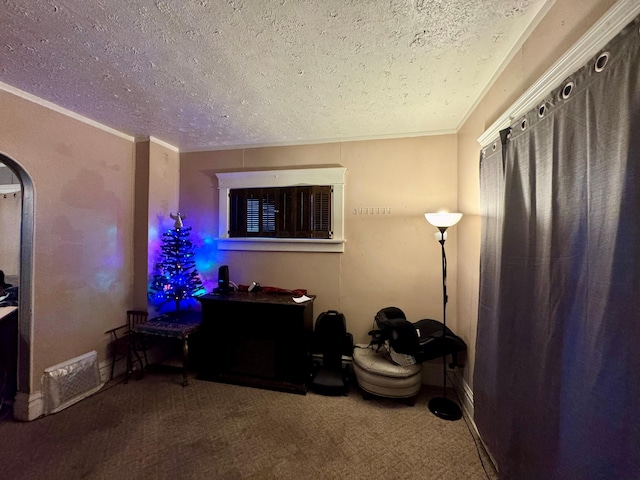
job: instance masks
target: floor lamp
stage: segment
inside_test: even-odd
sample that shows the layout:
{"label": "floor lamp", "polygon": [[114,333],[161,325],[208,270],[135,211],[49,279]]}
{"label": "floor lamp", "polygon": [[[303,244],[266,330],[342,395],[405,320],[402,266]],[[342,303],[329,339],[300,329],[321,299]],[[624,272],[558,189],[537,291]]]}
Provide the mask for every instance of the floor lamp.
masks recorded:
{"label": "floor lamp", "polygon": [[[440,212],[438,213],[426,213],[425,217],[428,222],[440,230],[434,234],[436,239],[440,244],[442,255],[442,276],[443,298],[443,317],[442,321],[443,327],[442,337],[441,341],[445,343],[446,333],[446,306],[448,299],[446,288],[447,262],[444,245],[447,237],[446,229],[458,223],[462,216],[462,213],[448,213]],[[430,400],[428,405],[431,412],[440,418],[447,420],[458,420],[463,416],[460,408],[456,402],[447,398],[446,387],[446,353],[443,357],[443,397],[435,397]]]}

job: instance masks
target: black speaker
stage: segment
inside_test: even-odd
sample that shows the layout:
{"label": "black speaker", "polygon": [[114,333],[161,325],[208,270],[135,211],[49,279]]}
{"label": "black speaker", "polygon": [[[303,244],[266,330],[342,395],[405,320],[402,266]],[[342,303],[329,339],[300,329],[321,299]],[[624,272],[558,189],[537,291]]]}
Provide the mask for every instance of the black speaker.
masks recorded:
{"label": "black speaker", "polygon": [[218,288],[214,289],[214,293],[227,293],[232,291],[229,282],[229,268],[227,265],[219,266],[218,277]]}
{"label": "black speaker", "polygon": [[226,265],[224,265],[219,267],[218,276],[218,287],[222,289],[228,289],[229,287],[229,267]]}

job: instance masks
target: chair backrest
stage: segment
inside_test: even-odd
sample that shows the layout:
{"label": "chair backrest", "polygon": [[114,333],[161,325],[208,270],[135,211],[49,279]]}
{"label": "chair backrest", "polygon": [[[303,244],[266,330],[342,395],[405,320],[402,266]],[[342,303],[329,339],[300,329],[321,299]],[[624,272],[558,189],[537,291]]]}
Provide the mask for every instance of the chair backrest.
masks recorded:
{"label": "chair backrest", "polygon": [[140,310],[127,310],[127,320],[128,330],[131,331],[134,326],[146,322],[148,318],[148,312]]}
{"label": "chair backrest", "polygon": [[323,364],[324,368],[340,370],[342,366],[342,357],[345,346],[345,338],[347,335],[345,318],[343,314],[333,310],[329,310],[320,314],[316,321],[314,333],[316,348],[323,356]]}
{"label": "chair backrest", "polygon": [[419,347],[419,339],[414,325],[406,319],[404,312],[400,309],[396,307],[387,307],[379,311],[376,315],[375,320],[377,325],[380,330],[380,336],[382,341],[387,340],[396,352],[411,355],[418,353]]}

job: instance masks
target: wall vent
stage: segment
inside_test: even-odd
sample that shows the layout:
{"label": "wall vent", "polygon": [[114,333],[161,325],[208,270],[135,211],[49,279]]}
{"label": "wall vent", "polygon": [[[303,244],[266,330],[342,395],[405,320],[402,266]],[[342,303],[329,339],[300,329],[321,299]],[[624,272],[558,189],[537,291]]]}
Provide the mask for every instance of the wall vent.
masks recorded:
{"label": "wall vent", "polygon": [[98,391],[105,384],[101,382],[97,354],[95,350],[45,369],[44,378],[45,406],[45,415],[55,413],[74,404]]}

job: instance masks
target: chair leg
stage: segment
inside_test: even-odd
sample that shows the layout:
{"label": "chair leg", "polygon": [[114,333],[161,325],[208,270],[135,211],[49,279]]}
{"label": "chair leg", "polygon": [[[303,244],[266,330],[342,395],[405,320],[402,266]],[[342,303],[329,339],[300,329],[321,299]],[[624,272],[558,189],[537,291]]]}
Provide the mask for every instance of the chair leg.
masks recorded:
{"label": "chair leg", "polygon": [[132,366],[131,349],[130,344],[128,344],[127,347],[126,364],[125,373],[125,377],[124,384],[128,383],[128,380],[132,370]]}
{"label": "chair leg", "polygon": [[182,366],[183,373],[183,377],[182,386],[185,387],[188,385],[188,336],[183,337],[183,368]]}
{"label": "chair leg", "polygon": [[[133,358],[131,355],[132,352],[136,360],[140,366],[140,376],[142,377],[144,374],[145,365],[142,358],[139,353],[134,342],[136,340],[132,340],[129,356],[130,360],[130,370],[132,374],[133,368]],[[145,359],[146,359],[146,351],[143,351]]]}
{"label": "chair leg", "polygon": [[147,354],[147,350],[146,345],[144,345],[142,346],[142,350],[144,361],[144,365],[142,365],[142,360],[139,361],[141,361],[141,365],[143,369],[147,367],[149,363],[148,361]]}
{"label": "chair leg", "polygon": [[110,375],[109,380],[113,380],[115,367],[115,360],[116,362],[115,355],[115,351],[113,354],[110,371]]}
{"label": "chair leg", "polygon": [[141,358],[136,348],[135,342],[135,338],[130,334],[128,341],[127,350],[127,364],[125,376],[125,383],[127,383],[129,378],[133,373],[134,357],[135,354],[135,359],[140,365],[141,370],[141,374],[143,374],[144,366]]}
{"label": "chair leg", "polygon": [[117,351],[117,336],[112,342],[112,359],[111,364],[110,375],[109,380],[113,380],[115,368],[116,359]]}
{"label": "chair leg", "polygon": [[148,360],[147,353],[146,337],[143,335],[133,334],[132,343],[132,348],[137,360],[140,365],[141,370],[144,370],[149,364]]}

